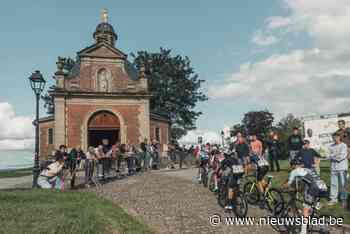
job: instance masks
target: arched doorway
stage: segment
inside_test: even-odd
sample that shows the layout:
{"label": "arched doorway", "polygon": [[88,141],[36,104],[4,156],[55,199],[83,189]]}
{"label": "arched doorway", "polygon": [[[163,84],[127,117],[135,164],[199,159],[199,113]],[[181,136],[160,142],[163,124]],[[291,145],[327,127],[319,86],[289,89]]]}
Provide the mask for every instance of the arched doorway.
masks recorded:
{"label": "arched doorway", "polygon": [[92,146],[96,147],[101,144],[103,139],[108,139],[108,140],[110,144],[114,144],[119,141],[120,141],[120,122],[118,117],[112,113],[108,111],[100,111],[92,115],[92,116],[88,122],[88,146]]}

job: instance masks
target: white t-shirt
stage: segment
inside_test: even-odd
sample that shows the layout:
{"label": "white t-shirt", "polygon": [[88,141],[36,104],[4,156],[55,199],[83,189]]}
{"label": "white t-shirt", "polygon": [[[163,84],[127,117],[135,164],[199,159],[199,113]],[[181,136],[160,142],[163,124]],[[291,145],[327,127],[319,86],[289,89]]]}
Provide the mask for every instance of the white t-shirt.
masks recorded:
{"label": "white t-shirt", "polygon": [[310,137],[312,138],[308,137],[304,138],[310,142],[310,147],[317,151],[321,148],[321,142],[318,140],[320,139],[314,136]]}
{"label": "white t-shirt", "polygon": [[290,185],[295,181],[296,177],[301,177],[306,176],[309,172],[310,174],[310,170],[306,168],[298,167],[300,168],[297,168],[291,171],[289,175],[288,181],[288,185]]}

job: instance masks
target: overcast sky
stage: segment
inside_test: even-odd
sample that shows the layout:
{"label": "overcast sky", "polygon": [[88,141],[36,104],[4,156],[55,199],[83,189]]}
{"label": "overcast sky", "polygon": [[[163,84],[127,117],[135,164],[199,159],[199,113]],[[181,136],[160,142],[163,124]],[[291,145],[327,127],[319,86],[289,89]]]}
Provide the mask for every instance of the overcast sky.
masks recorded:
{"label": "overcast sky", "polygon": [[221,128],[239,122],[246,111],[268,108],[278,118],[288,113],[299,115],[335,113],[349,110],[350,99],[348,89],[350,82],[350,0],[267,0],[187,1],[183,0],[173,1],[156,0],[144,1],[56,1],[32,0],[25,1],[13,0],[3,2],[0,11],[0,76],[2,82],[0,88],[0,148],[29,147],[34,132],[30,125],[34,111],[34,98],[26,79],[32,71],[39,69],[51,83],[57,56],[68,56],[75,57],[77,51],[93,43],[92,34],[99,21],[100,10],[106,7],[109,11],[109,21],[114,27],[119,37],[117,47],[128,54],[142,49],[156,51],[160,46],[173,49],[174,53],[189,56],[197,73],[207,81],[203,89],[208,93],[210,100],[197,107],[204,113],[197,122],[198,131],[191,133],[188,138],[196,138],[198,134],[206,134],[214,139]]}

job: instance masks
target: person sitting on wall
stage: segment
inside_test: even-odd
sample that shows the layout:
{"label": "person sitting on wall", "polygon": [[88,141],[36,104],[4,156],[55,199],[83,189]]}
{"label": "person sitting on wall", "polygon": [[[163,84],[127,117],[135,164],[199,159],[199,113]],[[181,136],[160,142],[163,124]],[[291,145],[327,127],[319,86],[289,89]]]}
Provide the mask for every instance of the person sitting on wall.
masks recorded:
{"label": "person sitting on wall", "polygon": [[63,179],[64,173],[63,173],[65,161],[63,155],[64,154],[57,154],[55,160],[56,161],[52,163],[43,170],[40,175],[38,179],[38,185],[40,188],[47,189],[53,189],[51,188],[59,189],[63,190],[64,188]]}

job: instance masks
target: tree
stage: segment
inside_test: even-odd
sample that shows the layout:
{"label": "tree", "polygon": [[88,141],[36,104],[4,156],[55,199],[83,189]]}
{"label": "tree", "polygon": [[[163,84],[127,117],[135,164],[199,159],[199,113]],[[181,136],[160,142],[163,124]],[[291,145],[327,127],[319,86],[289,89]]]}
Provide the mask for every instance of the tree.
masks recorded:
{"label": "tree", "polygon": [[260,136],[260,137],[264,137],[268,135],[267,134],[272,128],[272,124],[274,120],[273,114],[266,110],[262,111],[252,111],[245,114],[243,119],[242,121],[242,125],[247,129],[247,133],[250,134],[256,134]]}
{"label": "tree", "polygon": [[238,132],[242,133],[243,135],[247,135],[247,131],[244,125],[243,125],[239,123],[240,124],[236,124],[231,128],[230,135],[232,136],[236,136]]}
{"label": "tree", "polygon": [[207,96],[199,90],[204,80],[199,79],[199,77],[194,71],[189,58],[178,55],[174,56],[171,55],[171,50],[160,48],[160,52],[153,52],[141,51],[137,52],[137,55],[131,54],[134,58],[133,64],[138,68],[144,65],[149,86],[149,89],[153,96],[150,101],[150,109],[155,112],[166,113],[170,116],[172,124],[171,127],[171,135],[175,141],[185,134],[189,130],[195,129],[195,122],[202,112],[194,110],[199,101],[200,102],[207,100]]}

